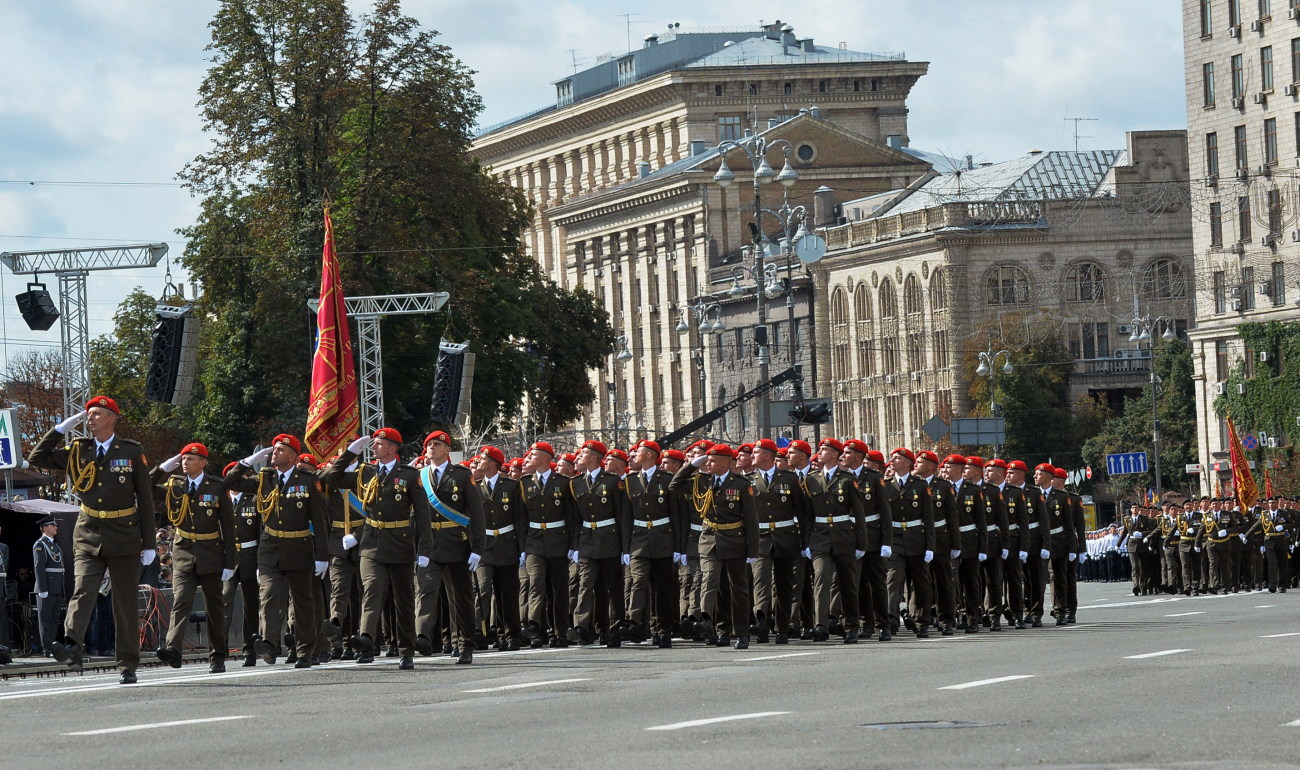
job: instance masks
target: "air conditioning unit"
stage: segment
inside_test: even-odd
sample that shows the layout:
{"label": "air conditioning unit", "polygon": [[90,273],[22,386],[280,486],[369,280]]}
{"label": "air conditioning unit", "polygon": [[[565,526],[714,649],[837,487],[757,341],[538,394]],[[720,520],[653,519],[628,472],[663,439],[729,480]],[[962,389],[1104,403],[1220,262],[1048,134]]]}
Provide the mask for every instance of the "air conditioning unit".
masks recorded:
{"label": "air conditioning unit", "polygon": [[1121,335],[1131,335],[1133,330],[1131,325],[1123,324],[1117,326],[1117,333]]}
{"label": "air conditioning unit", "polygon": [[1245,249],[1244,244],[1240,242],[1231,244],[1230,250],[1235,254],[1239,256],[1243,256]]}
{"label": "air conditioning unit", "polygon": [[669,363],[675,363],[681,361],[681,356],[680,352],[671,351],[666,354],[666,358]]}
{"label": "air conditioning unit", "polygon": [[1300,15],[1296,8],[1290,8],[1287,12],[1287,18],[1291,20],[1295,20],[1300,19]]}
{"label": "air conditioning unit", "polygon": [[911,374],[911,380],[914,382],[919,382],[921,378],[921,375],[919,371],[912,371]]}
{"label": "air conditioning unit", "polygon": [[1228,28],[1228,33],[1229,37],[1234,38],[1240,38],[1241,34],[1241,29],[1240,25],[1236,25]]}
{"label": "air conditioning unit", "polygon": [[922,431],[918,429],[914,429],[912,432],[912,436],[913,440],[918,440],[922,438]]}
{"label": "air conditioning unit", "polygon": [[1218,184],[1218,174],[1214,174],[1207,177],[1205,181],[1205,186],[1208,188],[1217,188]]}
{"label": "air conditioning unit", "polygon": [[1259,351],[1257,355],[1258,357],[1258,361],[1263,362],[1267,362],[1269,359],[1269,355],[1267,351]]}
{"label": "air conditioning unit", "polygon": [[884,376],[884,382],[889,385],[891,385],[894,383],[895,377],[893,374],[888,374]]}
{"label": "air conditioning unit", "polygon": [[1250,28],[1252,32],[1261,32],[1264,28],[1264,23],[1263,19],[1258,19],[1251,22],[1251,26]]}
{"label": "air conditioning unit", "polygon": [[1215,395],[1224,395],[1226,391],[1226,384],[1223,382],[1214,383],[1213,391]]}
{"label": "air conditioning unit", "polygon": [[1240,297],[1241,293],[1241,286],[1232,286],[1229,291],[1229,297]]}
{"label": "air conditioning unit", "polygon": [[1275,246],[1279,237],[1273,234],[1269,234],[1261,237],[1260,245],[1266,247],[1270,248]]}
{"label": "air conditioning unit", "polygon": [[1284,86],[1284,94],[1288,96],[1295,96],[1297,89],[1296,84],[1289,84]]}
{"label": "air conditioning unit", "polygon": [[837,392],[841,392],[842,393],[846,391],[847,386],[845,382],[836,382],[836,388]]}
{"label": "air conditioning unit", "polygon": [[1246,387],[1245,383],[1237,383],[1237,391],[1238,395],[1245,395],[1246,391]]}
{"label": "air conditioning unit", "polygon": [[1259,293],[1264,296],[1272,296],[1272,288],[1271,281],[1266,281],[1259,284]]}
{"label": "air conditioning unit", "polygon": [[1276,437],[1269,437],[1266,442],[1266,446],[1270,448],[1277,448],[1278,444],[1278,441]]}
{"label": "air conditioning unit", "polygon": [[1230,304],[1230,309],[1235,312],[1240,312],[1242,309],[1242,303],[1241,299],[1232,299],[1229,304]]}
{"label": "air conditioning unit", "polygon": [[1238,167],[1235,172],[1237,179],[1242,180],[1247,180],[1249,177],[1249,168],[1242,166],[1244,167]]}
{"label": "air conditioning unit", "polygon": [[1263,177],[1267,178],[1271,177],[1272,173],[1272,167],[1268,165],[1262,165],[1257,168],[1257,174]]}
{"label": "air conditioning unit", "polygon": [[650,304],[645,306],[644,310],[651,314],[656,314],[659,312],[657,304]]}
{"label": "air conditioning unit", "polygon": [[1252,95],[1252,102],[1255,104],[1266,104],[1267,100],[1267,94],[1260,92]]}
{"label": "air conditioning unit", "polygon": [[1291,239],[1293,243],[1300,243],[1300,230],[1293,230],[1291,234]]}
{"label": "air conditioning unit", "polygon": [[1235,109],[1244,109],[1245,101],[1244,96],[1240,96],[1231,98],[1231,107]]}

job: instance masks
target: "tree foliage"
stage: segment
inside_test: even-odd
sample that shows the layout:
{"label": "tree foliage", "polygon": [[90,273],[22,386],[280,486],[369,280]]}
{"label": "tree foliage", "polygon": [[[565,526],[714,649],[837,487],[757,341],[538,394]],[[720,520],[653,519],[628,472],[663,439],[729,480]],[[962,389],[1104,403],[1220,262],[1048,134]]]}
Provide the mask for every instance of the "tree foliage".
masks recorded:
{"label": "tree foliage", "polygon": [[1290,495],[1300,491],[1300,470],[1295,461],[1295,439],[1300,418],[1300,368],[1295,362],[1300,361],[1300,322],[1271,322],[1244,323],[1236,329],[1245,346],[1244,355],[1230,370],[1224,393],[1213,402],[1216,413],[1221,419],[1231,415],[1239,434],[1267,435],[1276,439],[1277,447],[1270,447],[1263,441],[1257,450],[1248,450],[1248,457],[1257,463],[1256,477],[1261,489],[1264,481],[1261,469],[1276,459],[1282,467],[1271,470],[1275,493]]}

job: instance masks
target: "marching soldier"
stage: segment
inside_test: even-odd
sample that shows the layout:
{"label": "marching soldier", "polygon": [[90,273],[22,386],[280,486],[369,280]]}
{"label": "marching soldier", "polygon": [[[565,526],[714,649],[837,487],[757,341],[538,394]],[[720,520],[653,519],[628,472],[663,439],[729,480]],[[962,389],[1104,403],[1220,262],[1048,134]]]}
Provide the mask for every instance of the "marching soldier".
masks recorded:
{"label": "marching soldier", "polygon": [[[226,478],[226,487],[255,496],[256,511],[262,517],[263,523],[258,549],[259,596],[261,635],[254,643],[255,652],[268,664],[276,663],[277,650],[268,639],[277,638],[284,624],[283,601],[277,594],[286,590],[295,620],[296,668],[308,668],[312,665],[320,621],[316,616],[315,579],[323,576],[328,566],[327,560],[325,507],[315,476],[300,469],[297,463],[302,444],[294,435],[278,434],[271,445],[240,461]],[[268,460],[268,464],[254,474],[254,465]]]}
{"label": "marching soldier", "polygon": [[1123,531],[1126,539],[1129,558],[1131,566],[1132,586],[1133,595],[1140,595],[1146,592],[1146,563],[1142,556],[1143,539],[1155,528],[1149,525],[1149,519],[1141,515],[1141,506],[1134,502],[1130,507],[1130,512],[1123,520]]}
{"label": "marching soldier", "polygon": [[[115,400],[101,395],[89,400],[85,411],[67,419],[45,434],[33,449],[29,461],[34,466],[66,471],[73,492],[79,496],[81,510],[73,535],[75,571],[75,584],[64,627],[64,639],[50,644],[53,657],[75,668],[81,668],[84,639],[106,570],[109,575],[115,627],[115,649],[121,684],[135,684],[139,657],[139,623],[137,590],[141,565],[148,566],[157,557],[152,491],[144,452],[138,443],[114,434],[119,410]],[[92,437],[75,438],[68,447],[62,447],[64,434],[84,417]]]}
{"label": "marching soldier", "polygon": [[42,519],[38,524],[42,534],[32,546],[36,596],[38,628],[43,652],[47,655],[52,655],[53,646],[59,639],[62,626],[60,615],[66,591],[66,569],[62,551],[57,541],[58,520],[52,515]]}
{"label": "marching soldier", "polygon": [[956,577],[953,552],[960,553],[961,536],[953,486],[949,481],[938,474],[939,461],[936,453],[926,450],[917,453],[915,475],[925,481],[931,493],[935,534],[934,557],[930,564],[930,576],[940,635],[948,636],[953,634],[956,623],[956,600],[955,591]]}
{"label": "marching soldier", "polygon": [[1080,545],[1076,546],[1074,522],[1068,497],[1062,489],[1058,489],[1055,484],[1055,468],[1046,462],[1035,467],[1035,481],[1042,491],[1050,525],[1048,531],[1051,538],[1051,574],[1053,605],[1052,615],[1056,618],[1056,625],[1067,624],[1069,581],[1068,572],[1073,570],[1078,548],[1083,548],[1083,532],[1077,533]]}
{"label": "marching soldier", "polygon": [[1075,536],[1075,559],[1068,563],[1066,571],[1067,584],[1066,609],[1066,623],[1075,624],[1078,604],[1077,592],[1078,568],[1086,554],[1086,546],[1084,536],[1086,529],[1084,515],[1080,496],[1065,489],[1065,484],[1069,473],[1063,468],[1054,468],[1053,487],[1065,496],[1073,531]]}
{"label": "marching soldier", "polygon": [[[844,444],[829,436],[820,442],[819,452],[823,471],[808,474],[805,484],[812,516],[810,524],[805,531],[803,556],[812,562],[815,623],[812,636],[815,641],[828,641],[830,633],[829,628],[832,580],[838,586],[841,606],[844,613],[844,643],[851,644],[859,641],[859,569],[868,545],[863,499],[853,474],[838,467]],[[888,638],[889,623],[886,615],[880,621],[883,625],[882,637]],[[871,492],[876,499],[883,497],[881,489]]]}
{"label": "marching soldier", "polygon": [[[328,604],[321,627],[321,637],[328,645],[331,660],[344,659],[343,641],[357,632],[357,620],[353,613],[353,591],[359,582],[359,551],[357,547],[358,537],[366,517],[364,504],[356,491],[341,487],[328,472],[331,462],[318,465],[317,473],[329,523],[327,546],[329,565],[327,572],[328,592]],[[348,472],[354,471],[355,467],[349,465]],[[350,642],[347,649],[352,652]]]}
{"label": "marching soldier", "polygon": [[[649,627],[656,647],[670,648],[676,613],[676,569],[684,562],[683,554],[677,550],[680,540],[678,532],[685,524],[679,496],[669,491],[670,475],[658,469],[661,451],[656,441],[642,440],[634,450],[634,459],[641,470],[629,474],[625,480],[630,510],[630,530],[626,566],[630,572],[631,592],[628,606],[633,640],[638,641]],[[651,604],[654,608],[651,622]]]}
{"label": "marching soldier", "polygon": [[1204,535],[1207,544],[1206,549],[1209,555],[1209,590],[1211,594],[1227,593],[1234,582],[1231,557],[1232,543],[1241,528],[1237,515],[1226,508],[1225,501],[1214,501],[1215,508],[1207,512],[1203,519]]}
{"label": "marching soldier", "polygon": [[[1009,525],[999,486],[985,479],[981,488],[985,511],[986,529],[988,533],[988,557],[982,564],[986,602],[985,606],[990,631],[998,632],[1002,631],[1001,620],[1004,612],[1003,593],[1003,563],[1010,556],[1008,545],[1010,540]],[[985,463],[981,457],[968,457],[968,468],[976,468],[982,478],[985,474]]]}
{"label": "marching soldier", "polygon": [[246,494],[230,488],[225,480],[238,463],[230,462],[223,470],[223,484],[227,487],[226,494],[231,503],[237,561],[235,575],[225,583],[223,594],[223,605],[228,625],[234,626],[233,608],[235,595],[238,591],[241,598],[241,626],[244,645],[244,667],[254,667],[257,657],[254,646],[258,631],[259,613],[257,563],[257,549],[261,534],[262,521],[256,510],[254,495]]}
{"label": "marching soldier", "polygon": [[1258,547],[1266,562],[1268,587],[1269,593],[1286,592],[1285,575],[1285,566],[1288,555],[1288,521],[1285,511],[1281,510],[1279,497],[1268,497],[1264,506],[1259,509],[1258,518],[1251,524],[1246,533],[1248,537],[1257,533],[1262,534],[1262,544]]}
{"label": "marching soldier", "polygon": [[906,586],[911,585],[914,631],[918,638],[927,638],[931,617],[931,597],[930,564],[933,560],[936,546],[933,499],[928,482],[914,474],[915,456],[910,449],[898,448],[891,453],[890,461],[894,478],[884,485],[893,519],[892,555],[888,561],[888,590],[891,627],[897,627],[899,620],[899,606],[904,602]]}
{"label": "marching soldier", "polygon": [[[608,647],[621,647],[620,633],[624,615],[622,561],[627,545],[624,535],[629,525],[628,503],[623,480],[600,467],[608,451],[603,443],[591,439],[583,444],[574,463],[579,475],[570,481],[570,490],[577,506],[579,530],[571,535],[570,560],[578,566],[577,604],[574,614],[574,628],[570,630],[570,641],[581,644],[592,644],[594,625],[600,620]],[[598,607],[598,584],[603,586],[607,598],[606,607]]]}
{"label": "marching soldier", "polygon": [[952,558],[958,561],[959,603],[965,610],[964,628],[966,633],[976,633],[980,630],[981,578],[981,566],[987,559],[992,545],[989,540],[989,531],[986,524],[986,507],[983,497],[981,469],[961,455],[949,455],[944,462],[954,486],[960,544],[954,539]]}
{"label": "marching soldier", "polygon": [[[679,554],[677,575],[678,591],[678,626],[677,635],[685,639],[703,640],[704,625],[701,619],[702,579],[699,560],[699,538],[703,528],[701,513],[694,505],[689,493],[669,491],[677,497],[682,523],[675,532],[678,540],[676,550]],[[664,451],[662,467],[670,476],[674,475],[690,460],[706,451],[698,443],[685,452],[672,449]]]}
{"label": "marching soldier", "polygon": [[1180,536],[1178,526],[1178,506],[1167,502],[1158,520],[1158,527],[1162,549],[1162,586],[1167,593],[1181,593],[1183,584],[1179,556]]}
{"label": "marching soldier", "polygon": [[556,452],[548,442],[534,442],[525,457],[524,497],[527,513],[527,533],[525,537],[523,560],[528,579],[527,626],[523,630],[524,635],[532,639],[532,647],[541,647],[549,641],[551,647],[566,647],[569,643],[565,633],[570,626],[569,607],[568,555],[571,536],[576,527],[576,511],[569,489],[568,479],[551,469],[551,461]]}
{"label": "marching soldier", "polygon": [[450,462],[451,437],[443,431],[433,431],[424,440],[425,465],[419,472],[419,480],[431,510],[432,550],[429,565],[417,568],[418,591],[416,598],[417,628],[416,648],[432,650],[432,640],[436,635],[442,592],[445,585],[448,601],[452,636],[459,664],[472,664],[473,642],[473,610],[471,572],[476,570],[481,559],[484,535],[483,498],[475,487],[471,471],[467,468]]}
{"label": "marching soldier", "polygon": [[[703,580],[703,609],[705,616],[719,620],[717,646],[729,645],[729,631],[736,634],[735,648],[741,650],[749,647],[749,625],[753,605],[746,565],[756,562],[758,551],[758,530],[753,488],[749,480],[733,472],[736,452],[726,444],[714,444],[702,458],[698,457],[682,467],[674,476],[670,485],[671,491],[688,492],[694,505],[701,513],[704,529],[698,542]],[[724,573],[729,584],[730,602],[730,619],[718,617],[718,598]],[[701,466],[705,467],[705,474],[698,473]]]}
{"label": "marching soldier", "polygon": [[753,454],[754,469],[750,476],[755,492],[755,502],[759,533],[759,557],[752,567],[755,612],[758,629],[757,643],[767,643],[769,630],[775,629],[775,644],[788,644],[796,589],[796,565],[802,561],[803,531],[811,524],[811,510],[801,480],[795,471],[778,469],[776,464],[778,449],[774,440],[765,438],[756,442]]}
{"label": "marching soldier", "polygon": [[1025,606],[1024,616],[1018,620],[1017,628],[1032,627],[1041,627],[1048,566],[1050,564],[1052,539],[1050,522],[1042,489],[1038,485],[1026,485],[1027,464],[1016,459],[1008,464],[1008,487],[1019,490],[1024,514],[1017,513],[1017,519],[1021,522],[1024,535],[1022,542],[1027,557],[1023,562]]}
{"label": "marching soldier", "polygon": [[[812,612],[813,601],[812,586],[808,576],[811,565],[810,560],[801,556],[794,563],[794,584],[792,594],[791,619],[791,627],[801,629],[801,638],[811,638],[811,630],[814,624]],[[811,445],[805,441],[795,438],[786,449],[786,464],[789,470],[795,473],[807,496],[806,479],[809,472],[813,470],[811,461],[814,454]],[[801,528],[801,544],[809,528],[805,526]],[[813,512],[810,505],[809,516]]]}
{"label": "marching soldier", "polygon": [[1188,500],[1178,521],[1179,541],[1179,557],[1183,578],[1183,594],[1189,596],[1198,595],[1202,592],[1204,576],[1200,567],[1203,536],[1203,516],[1198,509],[1202,506],[1208,511],[1208,497],[1203,497],[1196,501]]}
{"label": "marching soldier", "polygon": [[1003,560],[1002,567],[1005,590],[1004,594],[1006,611],[1010,622],[1018,629],[1024,629],[1024,567],[1028,561],[1027,553],[1029,513],[1022,489],[1007,482],[1007,475],[1010,471],[1010,464],[1000,459],[993,459],[986,467],[986,479],[997,488],[1001,496],[1007,519],[1006,537],[1004,544],[1007,555]]}
{"label": "marching soldier", "polygon": [[[898,629],[890,619],[886,573],[887,564],[892,555],[894,531],[889,500],[885,493],[883,478],[879,471],[862,465],[871,451],[863,441],[850,439],[843,444],[843,452],[839,459],[843,468],[852,474],[862,504],[865,545],[858,548],[864,552],[859,558],[858,602],[865,632],[870,635],[873,627],[880,631],[879,641],[888,641]],[[823,468],[827,468],[828,457],[822,454]],[[838,583],[843,598],[843,581]]]}
{"label": "marching soldier", "polygon": [[[222,481],[205,473],[209,450],[200,443],[189,443],[177,455],[161,463],[151,474],[155,487],[155,507],[161,507],[174,530],[172,573],[173,601],[169,628],[165,642],[157,651],[158,659],[176,669],[182,666],[181,647],[184,641],[197,588],[202,590],[208,615],[210,640],[210,673],[224,673],[228,648],[226,619],[224,615],[223,584],[234,576],[236,564],[235,535],[232,509]],[[181,475],[171,475],[180,467]]]}
{"label": "marching soldier", "polygon": [[497,647],[499,651],[517,650],[521,635],[519,609],[519,569],[527,524],[527,506],[522,484],[500,472],[505,462],[504,453],[498,448],[486,445],[479,452],[479,465],[484,477],[477,483],[483,498],[484,532],[484,547],[476,573],[478,584],[478,599],[477,612],[481,629],[486,637],[486,627],[491,622],[493,605],[501,622]]}

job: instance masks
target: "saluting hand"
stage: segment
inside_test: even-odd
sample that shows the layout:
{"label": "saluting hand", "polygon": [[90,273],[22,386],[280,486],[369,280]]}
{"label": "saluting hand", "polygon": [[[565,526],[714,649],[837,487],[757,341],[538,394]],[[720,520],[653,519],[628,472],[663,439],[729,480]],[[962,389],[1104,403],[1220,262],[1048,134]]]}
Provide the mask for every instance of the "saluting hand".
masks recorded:
{"label": "saluting hand", "polygon": [[347,450],[352,453],[358,455],[368,446],[371,441],[370,437],[361,437],[352,441],[348,446]]}
{"label": "saluting hand", "polygon": [[55,426],[55,430],[61,434],[65,433],[86,417],[89,413],[89,410],[84,410],[62,421]]}
{"label": "saluting hand", "polygon": [[169,473],[173,471],[179,466],[182,455],[178,453],[178,454],[162,462],[159,467],[162,470]]}

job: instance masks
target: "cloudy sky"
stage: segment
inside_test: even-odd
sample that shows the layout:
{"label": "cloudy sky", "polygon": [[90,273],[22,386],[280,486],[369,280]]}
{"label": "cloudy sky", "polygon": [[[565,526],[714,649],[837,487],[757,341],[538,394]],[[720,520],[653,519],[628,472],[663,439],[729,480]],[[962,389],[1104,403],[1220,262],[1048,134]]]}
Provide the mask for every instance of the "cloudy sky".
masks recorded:
{"label": "cloudy sky", "polygon": [[[404,0],[405,11],[433,30],[474,70],[484,103],[483,126],[547,105],[555,97],[551,82],[571,72],[575,56],[580,67],[677,22],[684,28],[744,29],[777,19],[794,25],[796,35],[861,51],[895,51],[931,65],[909,99],[912,146],[990,162],[1016,157],[1031,149],[1072,149],[1074,117],[1097,119],[1080,124],[1080,149],[1122,148],[1126,130],[1185,128],[1179,0],[835,0],[807,3],[661,0],[653,4],[583,0]],[[0,252],[165,241],[176,256],[184,249],[175,231],[191,223],[198,206],[175,182],[176,171],[206,147],[194,102],[204,70],[208,23],[217,0],[0,0],[0,232]],[[88,286],[92,335],[108,331],[116,305],[134,285],[160,295],[165,284],[162,264],[157,269],[93,273]],[[28,331],[12,299],[28,281],[0,267],[0,365],[27,350],[58,348],[58,327],[44,333]],[[359,11],[370,3],[348,0]]]}

